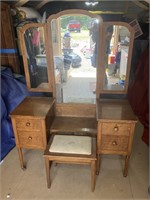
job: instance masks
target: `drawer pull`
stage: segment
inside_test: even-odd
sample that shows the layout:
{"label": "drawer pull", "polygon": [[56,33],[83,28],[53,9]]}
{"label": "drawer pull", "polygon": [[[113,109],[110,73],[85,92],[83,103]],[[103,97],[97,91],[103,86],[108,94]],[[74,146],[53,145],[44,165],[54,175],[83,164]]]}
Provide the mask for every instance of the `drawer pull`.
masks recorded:
{"label": "drawer pull", "polygon": [[28,128],[30,126],[30,122],[27,122],[26,125]]}
{"label": "drawer pull", "polygon": [[117,146],[117,142],[115,141],[113,141],[112,144],[113,146]]}
{"label": "drawer pull", "polygon": [[32,139],[31,135],[28,139],[29,140],[31,141]]}
{"label": "drawer pull", "polygon": [[114,128],[114,132],[115,130],[117,132],[119,129],[118,125],[117,127],[116,125]]}

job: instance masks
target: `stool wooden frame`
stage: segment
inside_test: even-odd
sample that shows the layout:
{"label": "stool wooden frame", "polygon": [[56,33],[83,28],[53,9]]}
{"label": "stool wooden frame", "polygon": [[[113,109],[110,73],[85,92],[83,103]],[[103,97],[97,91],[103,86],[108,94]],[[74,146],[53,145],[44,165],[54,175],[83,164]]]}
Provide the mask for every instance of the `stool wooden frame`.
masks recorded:
{"label": "stool wooden frame", "polygon": [[79,154],[71,154],[63,153],[49,152],[49,149],[52,143],[54,137],[54,133],[51,137],[46,149],[43,156],[44,156],[45,160],[46,174],[47,182],[47,186],[49,189],[51,185],[50,174],[50,169],[52,161],[57,162],[55,163],[60,163],[77,164],[89,164],[91,167],[91,190],[93,193],[95,186],[95,180],[96,162],[96,139],[94,138],[91,139],[92,143],[91,147],[92,147],[91,151],[91,155]]}

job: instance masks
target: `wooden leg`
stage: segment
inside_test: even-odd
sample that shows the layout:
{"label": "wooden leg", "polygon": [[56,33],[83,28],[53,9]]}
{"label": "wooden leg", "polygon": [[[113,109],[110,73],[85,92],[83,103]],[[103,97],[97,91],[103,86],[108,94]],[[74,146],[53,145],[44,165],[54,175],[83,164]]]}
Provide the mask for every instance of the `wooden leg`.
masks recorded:
{"label": "wooden leg", "polygon": [[99,175],[100,167],[100,154],[97,154],[96,169],[96,175]]}
{"label": "wooden leg", "polygon": [[50,178],[50,162],[48,158],[46,157],[45,156],[45,161],[46,175],[47,182],[47,186],[49,189],[51,185]]}
{"label": "wooden leg", "polygon": [[94,192],[95,186],[95,167],[96,163],[95,165],[96,161],[92,160],[94,161],[91,161],[91,191]]}
{"label": "wooden leg", "polygon": [[125,158],[125,162],[123,176],[126,177],[127,176],[128,170],[129,159],[130,157],[128,154]]}
{"label": "wooden leg", "polygon": [[17,148],[19,156],[20,164],[20,165],[23,170],[26,169],[25,164],[24,166],[23,158],[22,149],[21,148]]}

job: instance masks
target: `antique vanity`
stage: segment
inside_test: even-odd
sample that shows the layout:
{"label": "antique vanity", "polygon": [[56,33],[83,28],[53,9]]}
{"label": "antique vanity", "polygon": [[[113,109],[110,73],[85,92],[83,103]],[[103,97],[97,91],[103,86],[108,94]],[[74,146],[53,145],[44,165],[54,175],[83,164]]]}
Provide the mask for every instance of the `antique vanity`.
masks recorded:
{"label": "antique vanity", "polygon": [[[126,96],[128,88],[130,68],[134,35],[134,31],[127,23],[121,22],[103,22],[101,17],[84,10],[66,10],[51,16],[47,20],[46,24],[35,24],[31,23],[24,26],[20,31],[20,44],[22,52],[27,86],[30,91],[50,93],[52,97],[34,97],[26,98],[11,114],[16,141],[16,145],[19,152],[19,156],[22,169],[24,165],[21,148],[42,149],[46,149],[50,134],[71,135],[90,137],[96,139],[97,174],[99,173],[100,163],[100,154],[117,154],[125,156],[125,165],[123,175],[127,176],[128,163],[131,152],[135,125],[137,120],[130,106]],[[80,20],[81,32],[73,31],[69,33],[67,29],[67,25],[72,20]],[[115,56],[120,50],[119,67],[115,69],[116,65]],[[71,49],[65,45],[69,40]]]}

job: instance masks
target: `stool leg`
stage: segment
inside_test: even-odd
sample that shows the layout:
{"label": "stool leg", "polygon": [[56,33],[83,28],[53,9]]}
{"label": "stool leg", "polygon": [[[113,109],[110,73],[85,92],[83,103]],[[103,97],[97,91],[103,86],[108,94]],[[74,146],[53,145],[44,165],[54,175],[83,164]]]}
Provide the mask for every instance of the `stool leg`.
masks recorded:
{"label": "stool leg", "polygon": [[91,191],[94,192],[95,186],[95,160],[92,160],[91,163]]}
{"label": "stool leg", "polygon": [[47,186],[49,189],[51,185],[50,178],[50,163],[49,159],[45,157],[45,162],[46,172]]}

